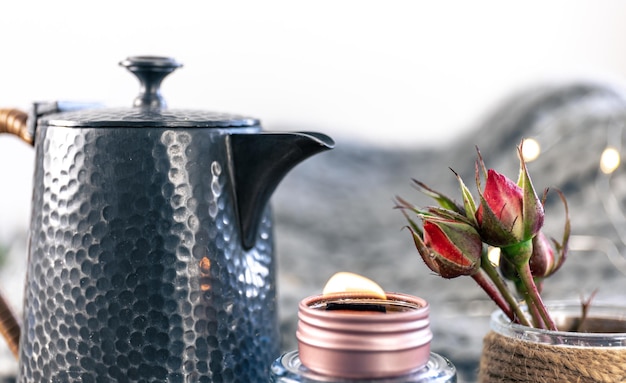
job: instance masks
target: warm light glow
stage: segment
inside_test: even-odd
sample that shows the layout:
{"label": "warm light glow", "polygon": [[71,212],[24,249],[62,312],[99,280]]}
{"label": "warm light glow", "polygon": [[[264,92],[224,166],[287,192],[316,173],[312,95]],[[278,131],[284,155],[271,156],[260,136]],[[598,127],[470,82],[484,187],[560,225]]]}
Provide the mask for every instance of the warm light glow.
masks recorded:
{"label": "warm light glow", "polygon": [[612,147],[606,147],[601,156],[600,163],[600,168],[602,172],[606,174],[610,174],[616,170],[619,166],[621,161],[620,156],[618,150]]}
{"label": "warm light glow", "polygon": [[211,279],[210,275],[211,267],[211,262],[209,258],[205,256],[199,261],[200,281],[200,287],[201,291],[207,291],[211,290]]}
{"label": "warm light glow", "polygon": [[211,262],[209,258],[205,256],[200,260],[199,265],[201,273],[206,274],[207,274],[210,272]]}
{"label": "warm light glow", "polygon": [[323,295],[327,295],[335,293],[352,292],[366,292],[378,298],[386,299],[386,295],[383,289],[375,282],[367,278],[357,274],[348,272],[338,272],[331,277],[326,284],[323,290]]}
{"label": "warm light glow", "polygon": [[490,261],[494,266],[498,266],[499,264],[501,251],[500,248],[496,247],[490,247],[488,251],[488,258]]}
{"label": "warm light glow", "polygon": [[531,138],[527,139],[523,139],[522,154],[524,161],[529,162],[536,160],[540,156],[541,150],[539,143],[534,139]]}

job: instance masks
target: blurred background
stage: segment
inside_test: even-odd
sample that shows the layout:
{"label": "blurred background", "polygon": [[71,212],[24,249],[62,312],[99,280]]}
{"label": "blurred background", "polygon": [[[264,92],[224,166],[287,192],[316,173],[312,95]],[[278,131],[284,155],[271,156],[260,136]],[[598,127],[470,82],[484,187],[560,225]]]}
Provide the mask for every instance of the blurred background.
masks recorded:
{"label": "blurred background", "polygon": [[[111,106],[130,106],[139,84],[118,62],[130,55],[162,55],[174,57],[185,65],[163,82],[162,91],[170,107],[206,109],[250,115],[261,119],[266,130],[318,130],[335,138],[337,149],[307,161],[289,175],[274,196],[280,280],[281,316],[284,322],[285,348],[292,348],[295,306],[300,298],[318,292],[332,272],[347,269],[368,275],[388,289],[424,296],[432,302],[436,328],[441,330],[434,344],[460,365],[471,364],[480,350],[481,330],[455,325],[456,330],[479,334],[472,336],[443,331],[460,312],[476,314],[484,325],[492,308],[478,290],[431,276],[416,255],[399,213],[393,211],[393,197],[398,194],[412,199],[411,176],[440,189],[454,190],[455,181],[447,169],[452,166],[473,183],[474,145],[480,145],[488,163],[515,178],[518,164],[514,147],[521,137],[535,135],[545,140],[546,160],[533,163],[538,189],[555,185],[570,191],[577,214],[579,251],[603,248],[571,266],[569,283],[554,286],[553,297],[575,298],[610,280],[611,288],[599,289],[606,299],[618,299],[625,281],[621,243],[623,181],[614,174],[611,180],[598,171],[599,156],[609,143],[621,150],[623,113],[622,90],[626,76],[626,22],[626,3],[618,1],[566,1],[505,3],[498,1],[451,2],[317,1],[313,3],[274,0],[214,2],[118,1],[96,2],[23,0],[2,4],[0,71],[0,107],[29,108],[31,102],[45,100],[92,101]],[[21,304],[21,284],[30,204],[34,154],[31,148],[11,136],[0,136],[0,252],[13,254],[14,261],[4,266],[0,288],[8,291],[17,309]],[[467,341],[451,350],[449,338]],[[595,274],[584,267],[590,262],[599,265]],[[604,240],[583,236],[602,231]],[[553,226],[560,230],[562,223],[557,217]],[[589,277],[580,282],[581,272]]]}
{"label": "blurred background", "polygon": [[[623,22],[626,5],[618,1],[543,2],[535,1],[513,4],[490,1],[424,3],[400,0],[391,4],[373,1],[319,1],[314,4],[286,1],[179,2],[153,1],[116,1],[100,2],[24,0],[3,5],[0,27],[3,49],[0,71],[0,106],[27,108],[33,100],[72,100],[100,102],[112,106],[128,106],[137,91],[137,82],[116,63],[130,55],[168,55],[180,61],[186,66],[164,82],[163,92],[170,106],[208,109],[248,114],[260,118],[268,130],[322,130],[341,142],[365,142],[395,148],[444,146],[475,125],[502,97],[530,84],[588,78],[623,82],[626,71],[626,52],[620,48],[626,27]],[[15,225],[24,225],[28,216],[30,150],[11,138],[0,139],[0,160],[7,165],[0,169],[2,179],[12,179],[10,192],[5,181],[0,202],[0,238],[7,238]]]}
{"label": "blurred background", "polygon": [[[319,130],[333,136],[338,142],[363,141],[393,148],[444,145],[475,125],[503,97],[525,85],[586,77],[623,81],[626,70],[626,52],[620,48],[625,29],[626,4],[618,1],[561,1],[503,4],[497,1],[435,2],[320,1],[313,4],[288,1],[177,2],[161,1],[118,1],[99,2],[28,0],[3,4],[1,30],[3,51],[0,67],[0,106],[28,108],[34,100],[72,100],[100,102],[113,106],[128,106],[137,91],[137,82],[116,63],[128,56],[145,54],[173,56],[186,66],[164,82],[163,93],[171,107],[191,107],[248,114],[262,119],[266,129]],[[0,161],[11,164],[1,169],[3,179],[22,180],[11,184],[10,202],[5,196],[1,202],[0,239],[10,235],[9,227],[27,222],[31,150],[7,137],[0,140]]]}

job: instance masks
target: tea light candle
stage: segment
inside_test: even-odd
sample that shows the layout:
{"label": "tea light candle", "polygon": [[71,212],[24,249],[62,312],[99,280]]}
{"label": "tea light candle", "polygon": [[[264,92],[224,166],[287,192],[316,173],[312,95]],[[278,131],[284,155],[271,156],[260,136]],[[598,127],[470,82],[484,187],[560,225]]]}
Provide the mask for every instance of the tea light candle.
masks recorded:
{"label": "tea light candle", "polygon": [[[374,282],[353,274],[333,276],[324,290],[324,294],[305,298],[299,304],[297,333],[298,350],[285,354],[273,364],[270,382],[278,383],[297,382],[327,382],[331,381],[360,382],[385,382],[440,383],[457,381],[455,367],[443,357],[430,352],[430,342],[432,338],[429,322],[429,305],[424,299],[400,293],[386,293]],[[351,285],[336,281],[338,277],[359,282]]]}

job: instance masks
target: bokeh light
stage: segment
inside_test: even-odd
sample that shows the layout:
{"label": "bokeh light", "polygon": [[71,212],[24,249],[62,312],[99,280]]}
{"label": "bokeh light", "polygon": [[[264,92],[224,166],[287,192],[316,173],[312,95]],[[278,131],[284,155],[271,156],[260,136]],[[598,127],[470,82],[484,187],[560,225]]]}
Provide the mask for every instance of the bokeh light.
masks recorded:
{"label": "bokeh light", "polygon": [[620,155],[617,149],[612,147],[606,147],[601,156],[600,163],[600,168],[602,172],[606,174],[610,174],[614,172],[619,166],[621,161]]}
{"label": "bokeh light", "polygon": [[540,144],[535,139],[529,138],[523,140],[522,154],[524,161],[529,162],[536,160],[539,156],[541,152]]}

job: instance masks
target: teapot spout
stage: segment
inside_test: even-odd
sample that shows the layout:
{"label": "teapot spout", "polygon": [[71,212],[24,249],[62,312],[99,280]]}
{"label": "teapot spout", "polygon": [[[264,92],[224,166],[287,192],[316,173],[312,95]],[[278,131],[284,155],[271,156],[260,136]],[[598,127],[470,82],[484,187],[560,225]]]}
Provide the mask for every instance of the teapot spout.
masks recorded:
{"label": "teapot spout", "polygon": [[331,138],[321,133],[307,132],[264,132],[257,134],[233,134],[229,136],[232,162],[235,170],[233,175],[235,184],[236,197],[243,244],[246,249],[252,248],[255,243],[258,229],[264,209],[270,197],[284,176],[296,165],[305,159],[317,153],[334,148],[334,142]]}

